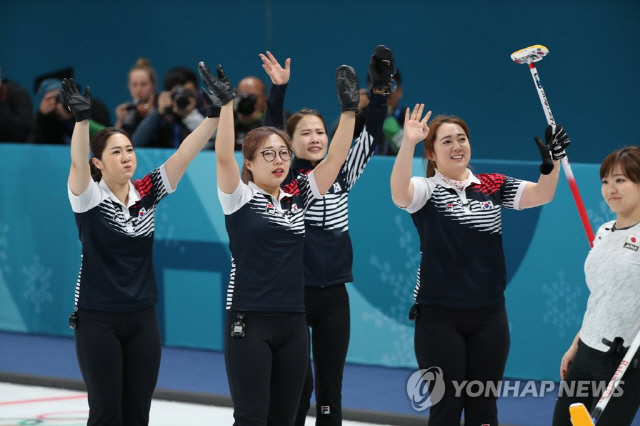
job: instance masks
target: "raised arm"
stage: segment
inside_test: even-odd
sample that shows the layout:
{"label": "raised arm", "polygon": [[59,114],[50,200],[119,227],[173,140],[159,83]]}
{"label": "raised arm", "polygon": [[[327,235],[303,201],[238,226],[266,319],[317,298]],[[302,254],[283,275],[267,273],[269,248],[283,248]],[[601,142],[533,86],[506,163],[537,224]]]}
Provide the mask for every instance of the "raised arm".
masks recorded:
{"label": "raised arm", "polygon": [[63,79],[62,83],[61,94],[64,102],[75,117],[75,125],[71,140],[71,166],[69,174],[68,184],[70,189],[73,194],[78,195],[82,194],[87,188],[91,180],[91,175],[89,163],[89,120],[91,117],[91,111],[90,88],[86,87],[83,95],[81,95],[73,79]]}
{"label": "raised arm", "polygon": [[225,74],[221,65],[217,65],[217,78],[213,77],[207,66],[202,61],[199,67],[200,75],[208,88],[212,103],[220,108],[219,113],[219,120],[217,134],[215,141],[217,182],[219,189],[228,194],[232,193],[238,186],[240,179],[240,174],[238,166],[235,159],[234,151],[235,139],[233,105],[233,100],[236,96],[236,92]]}
{"label": "raised arm", "polygon": [[394,203],[398,206],[404,208],[408,206],[413,199],[414,191],[413,185],[411,182],[411,174],[413,163],[413,157],[416,145],[427,137],[429,130],[427,122],[431,114],[431,110],[421,119],[424,108],[424,104],[416,104],[412,113],[407,107],[405,117],[403,141],[394,163],[391,176],[391,192]]}
{"label": "raised arm", "polygon": [[[207,104],[206,113],[206,117],[202,123],[191,133],[187,136],[178,149],[165,163],[165,169],[172,188],[175,188],[185,172],[188,166],[195,157],[202,149],[210,139],[218,125],[221,109],[221,101],[212,91],[202,88],[202,94]],[[204,62],[200,62],[198,66],[203,81],[208,85],[213,78]]]}
{"label": "raised arm", "polygon": [[339,100],[341,104],[341,114],[339,124],[332,140],[326,157],[314,170],[314,176],[320,194],[324,195],[335,181],[341,168],[345,161],[350,148],[355,126],[355,115],[358,111],[359,95],[359,88],[357,75],[352,67],[345,65],[341,65],[336,71],[336,86]]}
{"label": "raised arm", "polygon": [[566,156],[565,149],[570,143],[569,137],[563,127],[558,125],[549,125],[545,132],[545,138],[546,144],[541,141],[537,136],[534,138],[542,156],[542,163],[540,167],[541,174],[537,183],[527,183],[522,194],[519,207],[522,209],[536,207],[551,202],[554,197],[558,183],[560,170],[559,161]]}
{"label": "raised arm", "polygon": [[284,111],[283,104],[287,86],[290,76],[290,65],[291,61],[288,57],[285,62],[285,69],[281,66],[271,52],[267,51],[267,55],[261,54],[259,55],[263,63],[262,67],[269,76],[272,82],[272,86],[267,101],[267,105],[263,122],[265,126],[272,126],[280,129],[284,129]]}
{"label": "raised arm", "polygon": [[347,172],[347,181],[348,189],[351,189],[364,170],[374,151],[384,137],[383,126],[387,112],[387,96],[394,90],[393,83],[393,73],[395,69],[395,62],[391,50],[382,45],[377,45],[371,58],[368,71],[371,83],[371,89],[369,95],[369,102],[366,109],[365,124],[349,152],[347,159],[344,166]]}

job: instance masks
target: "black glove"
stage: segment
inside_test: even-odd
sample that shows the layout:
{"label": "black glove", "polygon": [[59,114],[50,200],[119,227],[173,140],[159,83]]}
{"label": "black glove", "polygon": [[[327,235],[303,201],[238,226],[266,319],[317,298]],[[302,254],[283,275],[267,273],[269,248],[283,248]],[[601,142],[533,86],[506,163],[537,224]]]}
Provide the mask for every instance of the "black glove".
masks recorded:
{"label": "black glove", "polygon": [[371,58],[369,68],[369,75],[371,79],[371,90],[381,90],[383,94],[388,94],[394,91],[396,86],[393,80],[393,75],[396,69],[392,51],[383,45],[377,45]]}
{"label": "black glove", "polygon": [[544,175],[548,175],[554,168],[553,161],[551,155],[551,147],[543,142],[538,136],[535,136],[534,139],[537,146],[540,151],[542,159],[542,162],[540,166],[540,173]]}
{"label": "black glove", "polygon": [[548,145],[551,151],[553,160],[560,160],[566,156],[565,148],[570,144],[569,138],[566,132],[561,125],[549,125],[545,132],[545,138]]}
{"label": "black glove", "polygon": [[358,112],[359,96],[359,87],[357,75],[352,67],[347,65],[341,65],[336,71],[336,87],[339,100],[341,104],[341,112],[352,111]]}
{"label": "black glove", "polygon": [[213,77],[209,69],[204,62],[200,62],[198,68],[201,78],[213,96],[219,100],[221,106],[225,105],[229,102],[236,98],[236,92],[226,76],[220,63],[217,67],[217,78]]}
{"label": "black glove", "polygon": [[[201,92],[204,99],[207,105],[205,112],[207,117],[212,118],[219,117],[222,104],[220,99],[210,90],[204,89],[206,88],[201,88]],[[213,84],[214,79],[211,74],[209,69],[204,62],[200,62],[198,66],[199,71],[202,79],[208,87]]]}
{"label": "black glove", "polygon": [[209,91],[204,88],[201,88],[201,92],[204,99],[206,103],[205,112],[205,116],[211,118],[216,118],[220,116],[221,108],[221,103],[220,99],[216,97],[213,93]]}
{"label": "black glove", "polygon": [[76,122],[91,119],[91,110],[90,89],[88,86],[85,88],[84,95],[81,95],[72,77],[68,81],[65,77],[62,82],[61,95],[62,99],[70,111],[74,114]]}

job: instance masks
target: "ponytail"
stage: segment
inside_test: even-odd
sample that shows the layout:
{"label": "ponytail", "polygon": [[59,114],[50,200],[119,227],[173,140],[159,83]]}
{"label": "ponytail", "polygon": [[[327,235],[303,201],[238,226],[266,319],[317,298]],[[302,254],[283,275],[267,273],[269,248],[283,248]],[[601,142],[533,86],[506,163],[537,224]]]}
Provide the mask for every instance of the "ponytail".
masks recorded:
{"label": "ponytail", "polygon": [[437,169],[437,165],[436,162],[431,160],[427,159],[426,172],[426,177],[433,177],[435,174],[435,170]]}
{"label": "ponytail", "polygon": [[243,165],[241,172],[241,180],[246,184],[248,184],[249,181],[253,181],[253,177],[252,173],[246,166],[246,165],[247,164]]}
{"label": "ponytail", "polygon": [[102,179],[102,175],[101,170],[97,168],[93,162],[93,158],[92,157],[89,161],[90,169],[91,176],[94,181],[98,182]]}

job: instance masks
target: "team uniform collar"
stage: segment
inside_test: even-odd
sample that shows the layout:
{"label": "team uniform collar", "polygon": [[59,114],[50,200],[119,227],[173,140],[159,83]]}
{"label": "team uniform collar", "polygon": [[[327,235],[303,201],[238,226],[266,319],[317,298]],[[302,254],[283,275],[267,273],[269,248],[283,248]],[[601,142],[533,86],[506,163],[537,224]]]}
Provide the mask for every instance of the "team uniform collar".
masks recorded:
{"label": "team uniform collar", "polygon": [[459,189],[452,183],[452,179],[447,178],[443,175],[436,168],[434,178],[435,182],[440,184],[445,187],[458,190],[464,190],[472,184],[481,184],[481,181],[473,174],[471,170],[467,168],[468,175],[467,179],[463,182],[464,184],[463,188]]}
{"label": "team uniform collar", "polygon": [[294,157],[293,163],[292,163],[291,167],[296,170],[312,170],[316,167],[312,165],[312,164],[310,160]]}
{"label": "team uniform collar", "polygon": [[128,208],[132,206],[137,202],[140,201],[140,197],[133,184],[130,180],[129,183],[129,189],[128,202],[126,206],[116,197],[108,186],[104,181],[104,179],[101,179],[98,185],[105,191],[110,199],[115,202]]}
{"label": "team uniform collar", "polygon": [[[253,181],[249,181],[248,184],[249,187],[256,190],[260,193],[269,197],[272,197],[272,195],[268,193],[255,184]],[[279,192],[278,201],[280,201],[286,197],[291,197],[294,195],[284,192],[281,188]]]}

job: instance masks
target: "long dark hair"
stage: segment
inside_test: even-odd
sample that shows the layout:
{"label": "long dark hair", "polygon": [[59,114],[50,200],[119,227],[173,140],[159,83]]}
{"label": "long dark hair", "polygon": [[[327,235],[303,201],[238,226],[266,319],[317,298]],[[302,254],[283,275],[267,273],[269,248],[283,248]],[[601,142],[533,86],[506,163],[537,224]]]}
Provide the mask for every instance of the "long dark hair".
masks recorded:
{"label": "long dark hair", "polygon": [[[259,127],[248,132],[242,143],[242,149],[244,160],[252,160],[256,155],[263,142],[272,135],[275,134],[282,138],[288,149],[291,149],[291,141],[288,135],[283,131],[274,127],[265,126],[267,127]],[[249,181],[253,181],[253,176],[251,171],[243,164],[241,175],[241,178],[244,183],[248,183]]]}
{"label": "long dark hair", "polygon": [[438,130],[440,126],[446,123],[458,124],[464,131],[468,139],[470,139],[470,132],[467,123],[459,117],[446,115],[439,115],[434,117],[429,124],[429,132],[424,141],[424,147],[423,162],[425,163],[426,173],[426,177],[431,177],[435,175],[435,170],[437,166],[436,162],[429,159],[428,155],[434,155],[434,146]]}
{"label": "long dark hair", "polygon": [[102,159],[102,155],[107,145],[107,141],[112,135],[121,134],[125,136],[129,139],[129,136],[126,131],[113,127],[108,127],[101,130],[96,134],[93,137],[90,141],[90,154],[91,158],[89,160],[91,175],[94,181],[99,182],[102,178],[102,172],[94,165],[92,160],[93,158]]}
{"label": "long dark hair", "polygon": [[602,163],[600,169],[600,178],[602,179],[612,173],[615,166],[619,165],[624,176],[635,183],[640,183],[640,146],[628,146],[614,151],[605,158]]}

